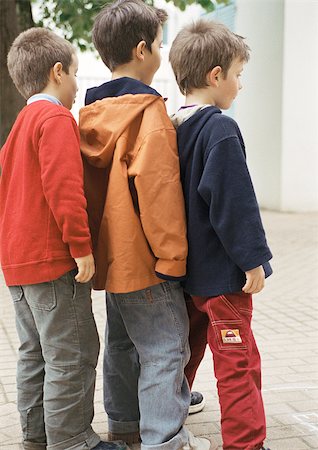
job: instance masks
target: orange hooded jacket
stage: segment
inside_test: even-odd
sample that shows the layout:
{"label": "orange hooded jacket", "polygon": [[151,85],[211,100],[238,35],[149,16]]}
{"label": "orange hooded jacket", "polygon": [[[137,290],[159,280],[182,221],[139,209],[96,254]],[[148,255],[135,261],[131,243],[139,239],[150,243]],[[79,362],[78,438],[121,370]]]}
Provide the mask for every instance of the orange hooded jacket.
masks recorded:
{"label": "orange hooded jacket", "polygon": [[187,242],[183,194],[180,179],[179,164],[175,131],[167,114],[163,98],[153,89],[136,80],[124,77],[104,84],[87,92],[86,103],[90,104],[80,110],[80,121],[81,147],[84,163],[85,185],[96,266],[96,274],[94,280],[94,289],[103,289],[115,293],[122,293],[140,290],[159,283],[166,279],[181,279],[186,272]]}

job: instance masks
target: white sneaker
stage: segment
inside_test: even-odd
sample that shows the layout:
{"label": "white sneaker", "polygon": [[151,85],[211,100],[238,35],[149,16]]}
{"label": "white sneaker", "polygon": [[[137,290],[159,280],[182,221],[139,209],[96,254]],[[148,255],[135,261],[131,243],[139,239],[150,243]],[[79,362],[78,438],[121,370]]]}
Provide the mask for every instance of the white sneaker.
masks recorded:
{"label": "white sneaker", "polygon": [[179,450],[210,450],[211,446],[211,444],[209,440],[205,438],[197,437],[196,437],[188,430],[187,429],[189,439],[188,443]]}
{"label": "white sneaker", "polygon": [[205,400],[203,396],[200,392],[194,391],[192,392],[191,393],[191,402],[189,408],[189,414],[194,414],[202,411],[205,405]]}

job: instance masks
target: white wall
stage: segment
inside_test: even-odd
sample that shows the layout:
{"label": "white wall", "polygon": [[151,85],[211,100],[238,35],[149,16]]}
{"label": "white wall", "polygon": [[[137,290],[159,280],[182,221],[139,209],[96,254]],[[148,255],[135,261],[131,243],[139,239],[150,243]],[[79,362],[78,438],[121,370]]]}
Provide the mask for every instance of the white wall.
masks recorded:
{"label": "white wall", "polygon": [[236,32],[246,37],[252,50],[251,59],[247,66],[243,78],[243,87],[236,105],[236,117],[242,129],[247,148],[249,164],[260,205],[266,208],[287,211],[318,211],[318,25],[318,0],[237,0]]}
{"label": "white wall", "polygon": [[259,203],[263,207],[271,209],[279,209],[281,201],[281,135],[282,113],[282,70],[283,48],[283,0],[237,0],[236,32],[245,37],[247,43],[251,49],[251,57],[243,72],[242,81],[243,86],[235,105],[235,117],[239,124],[246,144],[248,162]]}
{"label": "white wall", "polygon": [[285,211],[318,211],[318,0],[285,0],[284,53],[283,115],[282,130],[282,194],[281,209]]}

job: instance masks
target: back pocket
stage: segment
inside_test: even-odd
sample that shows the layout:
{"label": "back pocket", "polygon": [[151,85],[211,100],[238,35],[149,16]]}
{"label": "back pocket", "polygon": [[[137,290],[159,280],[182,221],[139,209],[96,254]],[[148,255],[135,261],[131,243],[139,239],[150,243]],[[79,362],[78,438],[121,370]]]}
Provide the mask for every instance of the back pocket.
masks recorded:
{"label": "back pocket", "polygon": [[54,284],[51,280],[50,282],[45,282],[34,285],[24,285],[24,293],[27,301],[30,306],[35,309],[42,311],[51,311],[56,307],[57,303]]}
{"label": "back pocket", "polygon": [[13,300],[13,302],[18,302],[22,299],[23,295],[23,290],[21,286],[9,286],[9,290],[12,298]]}

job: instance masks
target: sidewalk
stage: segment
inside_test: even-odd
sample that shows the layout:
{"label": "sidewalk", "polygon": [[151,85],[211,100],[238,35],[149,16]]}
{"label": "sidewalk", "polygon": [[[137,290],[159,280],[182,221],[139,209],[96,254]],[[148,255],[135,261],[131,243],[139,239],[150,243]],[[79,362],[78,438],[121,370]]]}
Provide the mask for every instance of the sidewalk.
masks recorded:
{"label": "sidewalk", "polygon": [[[263,365],[263,389],[268,428],[267,446],[274,450],[289,450],[318,449],[318,333],[317,329],[318,309],[318,214],[283,214],[264,211],[263,218],[270,246],[274,255],[273,266],[274,274],[268,281],[264,292],[255,296],[253,327],[262,357]],[[1,277],[0,282],[0,450],[15,450],[22,449],[20,443],[21,435],[16,404],[15,370],[18,344],[15,328],[13,308],[6,288]],[[190,430],[196,435],[204,435],[218,441],[221,450],[221,442],[219,422],[219,410],[210,352],[208,349],[196,380],[194,389],[202,391],[208,401],[203,412],[190,416],[187,422]],[[102,386],[101,355],[98,368],[94,426],[95,430],[106,438],[107,424],[102,402]],[[103,292],[94,292],[94,310],[102,345],[105,317]]]}

